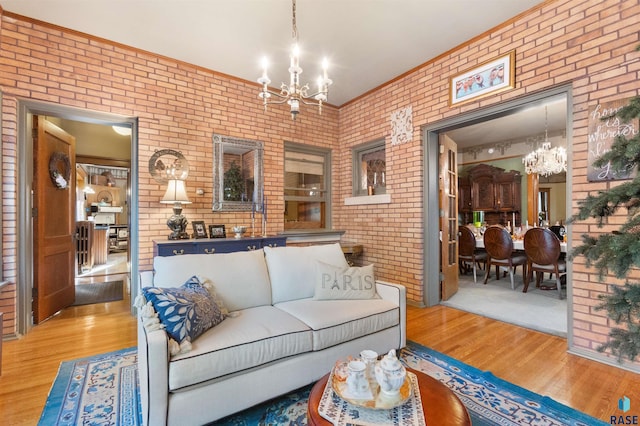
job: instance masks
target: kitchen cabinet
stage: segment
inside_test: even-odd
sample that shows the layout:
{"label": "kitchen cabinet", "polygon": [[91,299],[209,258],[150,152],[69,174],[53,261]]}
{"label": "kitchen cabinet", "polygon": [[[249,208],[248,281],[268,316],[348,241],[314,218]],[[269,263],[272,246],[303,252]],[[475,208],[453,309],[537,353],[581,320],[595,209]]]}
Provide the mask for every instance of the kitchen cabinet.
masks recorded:
{"label": "kitchen cabinet", "polygon": [[154,256],[170,256],[186,254],[204,254],[227,253],[239,251],[249,251],[263,248],[264,247],[279,247],[286,246],[286,241],[287,237],[281,236],[273,236],[269,237],[249,237],[237,239],[233,238],[180,240],[154,241]]}
{"label": "kitchen cabinet", "polygon": [[515,216],[519,220],[521,207],[521,184],[522,176],[519,171],[506,171],[501,168],[485,164],[480,164],[467,170],[465,174],[459,177],[459,212],[462,216],[464,223],[471,223],[473,211],[485,211],[485,219],[488,224],[505,224]]}

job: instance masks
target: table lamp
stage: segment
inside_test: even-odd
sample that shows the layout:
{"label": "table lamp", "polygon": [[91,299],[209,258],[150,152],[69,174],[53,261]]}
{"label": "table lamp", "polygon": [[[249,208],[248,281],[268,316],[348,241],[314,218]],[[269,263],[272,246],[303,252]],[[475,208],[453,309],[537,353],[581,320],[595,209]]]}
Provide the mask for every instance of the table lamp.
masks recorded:
{"label": "table lamp", "polygon": [[170,179],[168,182],[167,189],[160,203],[165,204],[173,204],[173,214],[167,221],[167,225],[172,232],[167,239],[171,240],[190,239],[189,234],[185,231],[188,222],[186,218],[181,214],[182,210],[182,205],[191,203],[188,198],[186,192],[185,184],[183,180],[175,179]]}

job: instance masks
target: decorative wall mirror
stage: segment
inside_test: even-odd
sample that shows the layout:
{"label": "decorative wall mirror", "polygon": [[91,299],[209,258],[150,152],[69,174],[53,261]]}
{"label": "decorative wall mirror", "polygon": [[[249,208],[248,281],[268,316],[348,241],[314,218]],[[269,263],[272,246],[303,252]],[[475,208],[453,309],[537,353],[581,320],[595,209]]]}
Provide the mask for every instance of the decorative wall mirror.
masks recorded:
{"label": "decorative wall mirror", "polygon": [[253,209],[260,210],[262,205],[263,189],[263,142],[237,138],[214,134],[213,139],[213,211],[249,211]]}

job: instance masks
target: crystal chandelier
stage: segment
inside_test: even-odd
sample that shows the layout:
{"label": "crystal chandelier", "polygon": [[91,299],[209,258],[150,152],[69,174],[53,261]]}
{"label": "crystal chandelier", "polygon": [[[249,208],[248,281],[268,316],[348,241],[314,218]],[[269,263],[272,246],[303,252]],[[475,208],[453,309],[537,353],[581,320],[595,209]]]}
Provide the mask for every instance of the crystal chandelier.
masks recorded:
{"label": "crystal chandelier", "polygon": [[[293,41],[292,52],[290,56],[290,66],[288,70],[290,75],[290,84],[282,83],[280,88],[280,92],[276,92],[269,90],[268,86],[271,82],[267,75],[267,60],[263,58],[263,72],[261,77],[257,80],[262,86],[259,96],[263,101],[264,107],[266,112],[268,104],[279,104],[288,103],[290,106],[290,110],[293,121],[299,112],[301,102],[307,105],[311,105],[318,106],[320,115],[322,111],[322,104],[328,100],[328,87],[332,84],[332,80],[328,78],[327,71],[328,63],[326,59],[323,62],[323,75],[318,78],[317,82],[318,88],[316,93],[309,94],[310,89],[308,84],[300,86],[300,75],[303,71],[299,64],[298,33],[296,23],[296,1],[292,0],[292,33]],[[273,95],[274,99],[270,99]]]}
{"label": "crystal chandelier", "polygon": [[567,157],[565,148],[561,147],[552,147],[548,139],[547,130],[547,108],[545,105],[545,140],[539,148],[531,152],[524,157],[522,161],[524,165],[527,174],[531,174],[535,173],[546,177],[552,174],[556,174],[567,171]]}

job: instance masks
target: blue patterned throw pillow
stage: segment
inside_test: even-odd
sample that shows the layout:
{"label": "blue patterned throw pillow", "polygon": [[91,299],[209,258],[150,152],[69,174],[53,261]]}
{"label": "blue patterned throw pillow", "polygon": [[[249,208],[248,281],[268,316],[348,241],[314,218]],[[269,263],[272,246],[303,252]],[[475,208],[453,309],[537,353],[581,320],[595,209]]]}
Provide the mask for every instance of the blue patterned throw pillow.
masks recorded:
{"label": "blue patterned throw pillow", "polygon": [[221,322],[225,318],[209,293],[196,276],[192,276],[182,287],[170,288],[148,287],[142,288],[145,299],[151,302],[169,336],[179,343],[186,340],[192,342],[203,333]]}

